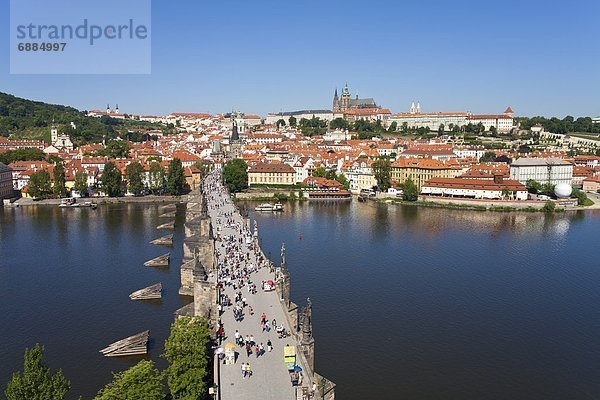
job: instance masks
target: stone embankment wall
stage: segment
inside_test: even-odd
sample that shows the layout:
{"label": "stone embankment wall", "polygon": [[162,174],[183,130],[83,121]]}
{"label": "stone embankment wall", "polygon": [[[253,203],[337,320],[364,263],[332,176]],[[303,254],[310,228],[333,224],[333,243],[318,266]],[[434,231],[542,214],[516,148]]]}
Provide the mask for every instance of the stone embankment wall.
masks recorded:
{"label": "stone embankment wall", "polygon": [[481,206],[488,207],[497,207],[528,208],[543,208],[546,202],[542,201],[521,201],[499,200],[484,200],[474,199],[454,198],[431,196],[424,196],[420,195],[418,198],[419,201],[432,202],[448,205],[456,204],[477,207]]}
{"label": "stone embankment wall", "polygon": [[296,196],[298,196],[299,190],[276,190],[278,191],[272,190],[274,191],[258,191],[244,192],[236,193],[235,197],[239,200],[250,200],[260,198],[273,198],[275,194],[290,196],[292,193]]}

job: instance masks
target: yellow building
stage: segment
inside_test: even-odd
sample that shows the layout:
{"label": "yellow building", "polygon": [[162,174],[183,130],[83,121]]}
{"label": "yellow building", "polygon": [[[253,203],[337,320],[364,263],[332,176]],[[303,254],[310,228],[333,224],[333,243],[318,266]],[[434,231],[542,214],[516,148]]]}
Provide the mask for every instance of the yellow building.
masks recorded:
{"label": "yellow building", "polygon": [[296,172],[294,168],[287,164],[279,163],[258,163],[258,164],[251,166],[248,172],[248,182],[249,186],[262,184],[281,185],[294,185],[296,181]]}
{"label": "yellow building", "polygon": [[438,160],[427,158],[399,158],[391,164],[391,180],[395,183],[400,184],[410,177],[416,185],[419,190],[426,181],[432,178],[454,178],[460,175],[462,171],[454,162],[443,162]]}

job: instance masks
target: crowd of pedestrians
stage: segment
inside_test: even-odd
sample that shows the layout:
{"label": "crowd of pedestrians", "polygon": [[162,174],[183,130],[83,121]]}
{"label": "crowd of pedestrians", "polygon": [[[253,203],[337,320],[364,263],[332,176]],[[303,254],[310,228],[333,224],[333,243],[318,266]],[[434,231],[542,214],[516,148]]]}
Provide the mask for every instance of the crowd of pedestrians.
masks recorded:
{"label": "crowd of pedestrians", "polygon": [[[233,338],[239,349],[237,357],[245,357],[241,367],[243,379],[250,378],[253,374],[249,360],[262,357],[273,351],[272,337],[284,338],[287,332],[283,324],[278,325],[275,318],[269,319],[266,313],[261,310],[259,319],[251,305],[258,292],[258,287],[264,289],[264,282],[256,283],[254,278],[261,269],[268,267],[268,262],[259,247],[257,239],[235,210],[217,173],[211,173],[204,182],[204,191],[207,201],[207,205],[213,217],[213,227],[215,231],[217,264],[216,275],[216,283],[219,289],[219,297],[218,310],[220,319],[225,313],[232,313],[234,323],[248,327],[248,323],[242,324],[246,320],[256,327],[254,331],[262,337],[257,338],[252,334],[242,334],[237,327],[228,327],[234,331]],[[219,321],[218,336],[232,340],[226,333],[223,323]]]}

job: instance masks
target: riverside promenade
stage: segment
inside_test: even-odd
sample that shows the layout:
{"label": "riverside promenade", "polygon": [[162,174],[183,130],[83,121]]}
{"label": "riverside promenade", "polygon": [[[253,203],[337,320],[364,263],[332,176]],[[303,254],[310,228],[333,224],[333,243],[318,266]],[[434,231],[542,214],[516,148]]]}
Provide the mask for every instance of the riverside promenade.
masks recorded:
{"label": "riverside promenade", "polygon": [[[281,300],[279,291],[264,291],[261,282],[270,280],[276,281],[276,270],[264,256],[258,245],[258,236],[248,228],[248,224],[235,207],[229,195],[220,182],[220,173],[216,171],[207,177],[204,183],[209,215],[215,232],[218,275],[212,274],[208,279],[218,284],[221,311],[220,320],[224,329],[224,336],[220,341],[221,346],[231,343],[236,344],[236,329],[242,338],[253,337],[256,345],[252,347],[252,353],[247,355],[246,347],[236,345],[236,362],[232,365],[226,365],[220,360],[218,370],[219,394],[217,398],[227,400],[275,399],[279,400],[306,399],[318,399],[317,393],[313,396],[312,378],[300,356],[297,363],[303,370],[302,383],[295,387],[291,383],[290,375],[284,362],[284,349],[285,345],[296,346],[296,352],[300,353],[298,336],[293,334],[281,339],[271,321],[275,320],[277,326],[283,326],[287,332],[297,332],[296,326],[291,326],[285,305]],[[233,308],[243,306],[241,301],[236,302],[236,294],[240,293],[248,305],[243,308],[241,320],[235,318]],[[261,314],[265,314],[271,329],[267,332],[261,328]],[[243,377],[242,368],[243,363],[249,363],[252,372],[251,376]],[[261,344],[265,352],[257,357],[256,347]],[[256,285],[256,294],[251,293],[252,285]],[[268,351],[268,341],[272,342],[272,351]],[[223,299],[231,299],[231,306]]]}

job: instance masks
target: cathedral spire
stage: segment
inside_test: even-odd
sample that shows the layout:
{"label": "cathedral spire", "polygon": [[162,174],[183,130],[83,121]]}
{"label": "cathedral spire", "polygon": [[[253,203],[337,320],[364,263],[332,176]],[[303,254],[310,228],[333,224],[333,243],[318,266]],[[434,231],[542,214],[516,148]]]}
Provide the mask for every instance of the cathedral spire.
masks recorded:
{"label": "cathedral spire", "polygon": [[230,141],[239,141],[239,136],[237,123],[235,122],[234,121],[232,128],[232,133],[230,139]]}

